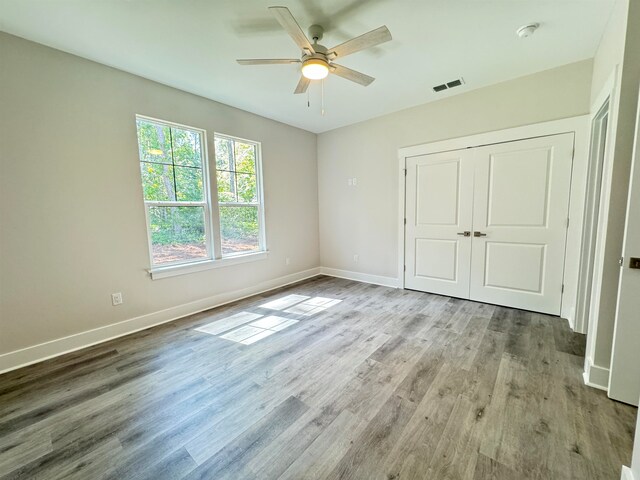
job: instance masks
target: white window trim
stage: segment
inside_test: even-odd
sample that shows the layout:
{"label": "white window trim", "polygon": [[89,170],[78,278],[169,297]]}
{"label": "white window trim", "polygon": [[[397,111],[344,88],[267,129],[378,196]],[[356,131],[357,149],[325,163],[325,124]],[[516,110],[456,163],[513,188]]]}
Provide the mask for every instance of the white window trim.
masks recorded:
{"label": "white window trim", "polygon": [[[166,126],[195,131],[200,134],[202,165],[203,187],[204,199],[200,202],[158,201],[148,201],[143,197],[144,204],[150,267],[149,272],[166,269],[191,265],[195,263],[199,263],[214,260],[213,235],[213,226],[211,212],[213,209],[211,198],[209,159],[208,154],[208,143],[206,130],[200,128],[155,118],[142,115],[136,115],[136,136],[139,151],[139,138],[137,138],[137,121],[140,119]],[[154,265],[152,238],[151,234],[149,208],[151,206],[164,206],[183,207],[194,206],[203,207],[204,212],[205,242],[208,258],[195,260],[191,262],[176,262],[159,265]],[[143,160],[139,159],[139,163]]]}
{"label": "white window trim", "polygon": [[[214,171],[217,172],[217,161],[215,161],[215,138],[221,138],[244,143],[254,145],[256,149],[255,167],[256,173],[257,203],[222,202],[216,201],[216,207],[219,214],[219,206],[239,207],[246,206],[257,206],[259,227],[258,236],[258,250],[253,252],[234,254],[230,254],[223,256],[221,252],[216,248],[215,258],[219,260],[232,259],[246,255],[268,252],[266,235],[263,184],[262,153],[261,142],[230,135],[218,132],[214,132]],[[219,215],[218,216],[218,228],[213,230],[216,236],[215,247],[221,246],[221,231]],[[216,199],[217,197],[217,180],[216,182]]]}
{"label": "white window trim", "polygon": [[[266,241],[265,212],[264,204],[262,158],[261,142],[216,132],[214,132],[211,149],[214,153],[212,168],[209,153],[209,142],[206,130],[196,127],[147,116],[135,114],[135,120],[140,119],[172,127],[197,131],[201,136],[201,143],[203,166],[203,186],[205,198],[202,202],[147,201],[143,199],[147,232],[147,237],[150,267],[148,271],[152,280],[160,279],[267,259],[269,254]],[[259,227],[258,250],[222,256],[221,247],[221,232],[219,212],[220,203],[217,198],[217,164],[215,156],[215,137],[220,137],[254,145],[256,149],[256,171],[257,203],[221,203],[225,206],[257,206]],[[209,258],[191,261],[154,265],[151,232],[149,226],[149,206],[198,206],[204,208],[205,222],[205,239],[207,251]]]}
{"label": "white window trim", "polygon": [[269,251],[257,251],[248,253],[216,259],[187,263],[176,264],[149,269],[148,272],[153,280],[193,273],[245,263],[257,261],[266,259],[269,255]]}

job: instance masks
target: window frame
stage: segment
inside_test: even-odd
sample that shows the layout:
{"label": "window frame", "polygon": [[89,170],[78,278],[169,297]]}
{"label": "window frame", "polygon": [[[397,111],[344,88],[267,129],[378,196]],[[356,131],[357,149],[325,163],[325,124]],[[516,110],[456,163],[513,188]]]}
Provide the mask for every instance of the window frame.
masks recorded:
{"label": "window frame", "polygon": [[[216,243],[220,250],[218,253],[216,250],[216,259],[230,259],[267,251],[266,238],[263,186],[262,153],[261,142],[247,139],[219,132],[214,132],[214,162],[216,194],[217,225],[217,229],[214,228],[214,233],[218,237]],[[255,146],[256,200],[254,203],[242,202],[220,202],[218,196],[217,174],[218,170],[215,148],[215,140],[219,138]],[[242,252],[224,255],[222,253],[222,240],[220,220],[220,205],[231,207],[240,207],[255,206],[258,210],[258,249],[250,252]]]}
{"label": "window frame", "polygon": [[[210,194],[210,176],[208,163],[207,137],[206,130],[200,128],[136,114],[136,136],[138,147],[139,163],[146,163],[140,157],[140,141],[138,135],[138,121],[140,120],[171,128],[187,130],[198,133],[200,142],[202,175],[203,183],[203,201],[161,201],[145,200],[144,195],[144,187],[141,173],[141,185],[143,189],[143,198],[147,231],[147,237],[151,270],[186,265],[214,259],[214,251],[212,242],[213,236],[213,230],[211,214],[212,206]],[[150,221],[150,207],[203,207],[205,238],[205,246],[208,257],[195,259],[191,261],[177,261],[158,264],[154,262],[152,236]],[[173,140],[170,146],[173,150]]]}
{"label": "window frame", "polygon": [[[262,155],[261,142],[221,133],[214,132],[211,146],[205,129],[140,114],[135,114],[136,144],[138,154],[138,166],[147,234],[147,242],[150,266],[147,270],[153,280],[254,261],[266,259],[269,253],[267,249],[263,184]],[[184,201],[153,201],[144,199],[144,188],[140,166],[143,161],[140,156],[140,146],[138,134],[138,120],[146,121],[172,128],[179,128],[197,132],[200,136],[204,200],[200,202]],[[219,210],[217,175],[217,162],[215,154],[215,137],[220,137],[253,145],[255,149],[255,163],[258,216],[258,250],[223,256],[221,244],[221,230]],[[178,207],[198,206],[204,208],[205,246],[207,250],[207,257],[197,259],[159,264],[154,263],[149,208],[153,206]],[[253,203],[237,203],[236,206],[257,206]],[[214,152],[213,161],[209,155],[209,151]]]}

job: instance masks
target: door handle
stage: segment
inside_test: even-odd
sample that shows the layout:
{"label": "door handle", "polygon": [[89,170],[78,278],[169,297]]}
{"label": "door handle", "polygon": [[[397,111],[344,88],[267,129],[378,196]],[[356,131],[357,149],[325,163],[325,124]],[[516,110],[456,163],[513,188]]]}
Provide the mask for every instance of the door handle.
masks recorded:
{"label": "door handle", "polygon": [[482,233],[478,231],[474,231],[473,233],[474,237],[484,237],[488,235],[486,233]]}
{"label": "door handle", "polygon": [[466,237],[470,237],[471,236],[471,232],[469,231],[466,231],[462,232],[458,232],[457,235]]}

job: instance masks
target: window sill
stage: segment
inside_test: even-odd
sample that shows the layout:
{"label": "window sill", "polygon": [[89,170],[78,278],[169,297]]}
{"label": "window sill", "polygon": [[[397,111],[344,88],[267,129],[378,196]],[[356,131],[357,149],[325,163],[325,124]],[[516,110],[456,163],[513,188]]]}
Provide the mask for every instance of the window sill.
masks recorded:
{"label": "window sill", "polygon": [[148,270],[152,280],[156,280],[164,278],[187,274],[218,268],[262,260],[268,258],[268,251],[262,251],[258,252],[245,254],[213,260],[208,260],[200,262],[162,267],[158,267]]}

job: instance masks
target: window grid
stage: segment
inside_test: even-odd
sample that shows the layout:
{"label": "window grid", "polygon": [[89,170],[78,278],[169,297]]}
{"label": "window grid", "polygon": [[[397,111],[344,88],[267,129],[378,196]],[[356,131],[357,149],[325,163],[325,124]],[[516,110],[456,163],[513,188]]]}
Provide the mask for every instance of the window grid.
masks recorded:
{"label": "window grid", "polygon": [[[255,208],[255,216],[257,220],[257,238],[250,238],[256,245],[251,251],[265,251],[264,229],[261,176],[260,147],[258,143],[230,136],[215,134],[216,148],[224,142],[226,143],[225,155],[220,151],[216,150],[216,166],[218,185],[218,209],[220,218],[222,257],[228,257],[238,254],[230,250],[225,251],[225,242],[230,243],[230,235],[225,236],[224,216],[223,211],[228,208],[238,209],[241,213],[240,209]],[[241,155],[238,151],[239,145],[250,146],[252,150],[253,164],[250,171],[246,171],[246,167],[238,167],[238,160]],[[241,197],[241,189],[237,181],[243,177],[249,179],[253,178],[254,190],[251,201],[245,200]],[[228,186],[229,191],[222,191],[220,181],[220,173],[225,173],[229,175],[228,181],[224,178],[224,184]],[[232,197],[230,201],[227,196]]]}
{"label": "window grid", "polygon": [[[214,155],[212,168],[207,155],[206,131],[200,129],[137,115],[139,151],[151,268],[184,266],[246,254],[265,252],[264,213],[262,194],[260,143],[225,135],[214,134],[216,149],[218,140],[227,142],[227,157],[223,166]],[[156,256],[158,247],[198,247],[195,256],[189,254],[176,257]],[[218,195],[213,196],[211,187],[217,184],[220,189]],[[159,235],[168,233],[166,242],[158,241]],[[190,235],[196,235],[196,243],[189,243]],[[221,189],[226,189],[223,196],[219,193]]]}
{"label": "window grid", "polygon": [[[195,263],[213,259],[211,223],[211,210],[208,198],[208,190],[206,152],[206,132],[199,129],[141,116],[136,116],[141,165],[155,165],[172,167],[171,179],[173,186],[173,200],[148,200],[145,193],[144,201],[146,215],[150,260],[152,267],[161,267]],[[168,208],[168,210],[173,216],[177,208],[183,207],[202,208],[203,218],[204,240],[205,255],[166,261],[157,261],[154,247],[152,221],[151,208]],[[140,139],[141,123],[145,123],[162,128],[167,128],[169,133],[169,150],[171,162],[155,162],[144,159],[142,150],[143,146]],[[202,200],[198,201],[188,200],[179,200],[179,192],[176,173],[178,168],[187,168],[201,171],[202,189]],[[174,129],[179,129],[188,132],[196,137],[199,144],[199,148],[194,144],[193,152],[199,154],[200,166],[177,164],[175,157]],[[146,185],[143,178],[143,190]]]}

